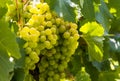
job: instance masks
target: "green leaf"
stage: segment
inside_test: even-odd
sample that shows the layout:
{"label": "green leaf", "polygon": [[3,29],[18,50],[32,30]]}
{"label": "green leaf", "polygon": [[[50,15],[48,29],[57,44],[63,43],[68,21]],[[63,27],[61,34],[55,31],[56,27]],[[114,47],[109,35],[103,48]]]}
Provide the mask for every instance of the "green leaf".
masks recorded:
{"label": "green leaf", "polygon": [[8,26],[8,23],[3,20],[0,20],[0,45],[1,45],[7,50],[10,55],[16,58],[20,58],[20,54],[18,44],[17,44],[15,35],[12,33]]}
{"label": "green leaf", "polygon": [[108,34],[110,27],[110,19],[114,18],[113,17],[110,13],[108,8],[104,1],[102,0],[100,0],[100,4],[101,4],[99,8],[99,12],[96,12],[96,19],[101,25],[102,23],[102,27],[103,26],[105,30],[105,34]]}
{"label": "green leaf", "polygon": [[92,36],[102,36],[104,34],[104,30],[103,27],[102,27],[98,24],[96,22],[92,22],[92,23],[89,22],[87,23],[83,26],[80,28],[80,31],[84,34]]}
{"label": "green leaf", "polygon": [[12,77],[12,81],[24,81],[25,73],[24,74],[24,69],[15,69],[13,79]]}
{"label": "green leaf", "polygon": [[[103,57],[103,39],[105,38],[101,37],[93,37],[87,36],[89,37],[84,37],[84,38],[86,41],[88,45],[88,49],[89,57],[91,61],[100,61],[98,62],[102,61]],[[98,40],[95,40],[96,39]]]}
{"label": "green leaf", "polygon": [[50,6],[52,10],[54,10],[59,16],[63,15],[63,18],[67,21],[75,22],[76,20],[75,21],[76,16],[74,11],[75,9],[75,8],[71,6],[71,1],[69,0],[45,0]]}
{"label": "green leaf", "polygon": [[80,0],[70,0],[76,4],[80,4]]}
{"label": "green leaf", "polygon": [[75,81],[91,81],[90,76],[87,72],[80,70],[82,71],[79,71],[75,77]]}
{"label": "green leaf", "polygon": [[69,63],[69,67],[68,67],[70,71],[73,75],[76,75],[81,68],[82,66],[82,57],[81,59],[82,50],[79,48],[78,48],[75,53],[75,55],[73,55],[70,62]]}
{"label": "green leaf", "polygon": [[25,41],[19,38],[17,38],[17,42],[18,42],[20,48],[21,58],[19,59],[15,59],[15,68],[24,68],[25,64],[25,52],[23,46],[25,42]]}
{"label": "green leaf", "polygon": [[7,10],[7,8],[3,7],[5,8],[0,7],[0,19],[6,14]]}
{"label": "green leaf", "polygon": [[120,74],[115,71],[110,71],[108,72],[101,72],[99,76],[99,80],[97,81],[116,81],[117,78],[120,78],[119,75]]}
{"label": "green leaf", "polygon": [[14,63],[9,61],[9,57],[6,51],[3,47],[3,45],[2,47],[0,43],[0,81],[10,81],[11,77],[12,77],[12,73],[14,68]]}
{"label": "green leaf", "polygon": [[82,7],[81,11],[84,17],[90,21],[96,20],[95,19],[95,13],[93,4],[93,0],[84,0],[83,9]]}
{"label": "green leaf", "polygon": [[96,23],[97,22],[93,22],[89,23],[90,22],[87,23],[80,28],[80,30],[83,34],[83,37],[86,42],[87,42],[88,46],[88,50],[89,56],[91,61],[102,61],[103,57],[103,42],[104,38],[102,37],[104,33],[104,31],[103,27]]}
{"label": "green leaf", "polygon": [[96,61],[92,62],[93,66],[96,67],[99,72],[102,71],[107,71],[111,70],[110,65],[110,64],[109,60],[106,60],[102,62],[98,62]]}

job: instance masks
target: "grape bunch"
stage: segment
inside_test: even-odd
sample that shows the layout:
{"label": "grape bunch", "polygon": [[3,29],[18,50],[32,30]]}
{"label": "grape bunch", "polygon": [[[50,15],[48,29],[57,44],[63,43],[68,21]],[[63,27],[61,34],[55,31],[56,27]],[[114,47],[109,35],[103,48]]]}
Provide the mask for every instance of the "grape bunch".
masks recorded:
{"label": "grape bunch", "polygon": [[[55,12],[51,12],[47,3],[39,3],[34,7],[31,5],[27,6],[29,7],[27,13],[30,13],[31,15],[30,17],[26,17],[28,18],[26,23],[24,27],[20,29],[18,33],[20,38],[25,40],[26,41],[23,47],[24,47],[26,53],[25,62],[25,69],[26,77],[31,76],[37,81],[60,81],[61,78],[66,78],[66,73],[65,71],[67,67],[68,62],[69,62],[71,57],[74,53],[78,45],[78,44],[77,40],[79,39],[79,35],[77,30],[77,26],[75,23],[64,21],[65,20],[57,16]],[[33,75],[31,74],[35,73],[36,71],[37,77],[37,78]],[[28,81],[27,77],[26,80],[24,81]]]}

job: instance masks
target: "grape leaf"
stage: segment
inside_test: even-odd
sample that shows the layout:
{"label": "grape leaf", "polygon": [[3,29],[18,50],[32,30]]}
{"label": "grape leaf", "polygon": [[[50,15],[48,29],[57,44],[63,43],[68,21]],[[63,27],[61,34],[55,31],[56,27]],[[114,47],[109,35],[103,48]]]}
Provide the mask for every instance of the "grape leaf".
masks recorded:
{"label": "grape leaf", "polygon": [[80,4],[80,0],[70,0],[76,4]]}
{"label": "grape leaf", "polygon": [[104,38],[102,37],[104,33],[104,31],[103,27],[96,23],[97,22],[88,23],[90,22],[87,23],[80,28],[80,30],[83,34],[83,37],[86,42],[88,45],[88,49],[89,57],[91,61],[102,61],[103,55],[103,42]]}
{"label": "grape leaf", "polygon": [[83,71],[79,71],[76,75],[75,77],[75,81],[91,81],[90,76],[87,72]]}
{"label": "grape leaf", "polygon": [[22,69],[18,68],[20,69],[15,69],[13,79],[12,77],[12,81],[24,81],[25,73],[24,74],[24,69]]}
{"label": "grape leaf", "polygon": [[59,16],[63,15],[63,18],[67,21],[75,22],[75,18],[76,16],[74,11],[75,9],[76,8],[72,7],[70,3],[71,3],[70,0],[45,0],[50,6],[52,10],[54,10]]}
{"label": "grape leaf", "polygon": [[99,80],[97,81],[116,81],[117,78],[120,78],[119,75],[120,74],[115,71],[110,71],[108,72],[101,72],[99,76]]}
{"label": "grape leaf", "polygon": [[96,20],[100,23],[101,23],[105,30],[105,34],[108,34],[110,27],[110,19],[114,18],[113,17],[110,13],[108,8],[104,1],[102,0],[100,0],[100,4],[101,4],[99,8],[99,12],[96,12]]}
{"label": "grape leaf", "polygon": [[84,0],[83,7],[81,10],[82,13],[84,17],[88,19],[90,21],[96,20],[95,19],[95,13],[94,9],[93,2],[92,0]]}
{"label": "grape leaf", "polygon": [[25,52],[23,46],[25,43],[25,41],[19,38],[17,38],[17,42],[18,42],[20,48],[21,58],[19,59],[15,59],[15,68],[24,68],[25,64]]}
{"label": "grape leaf", "polygon": [[[82,61],[80,53],[81,55],[82,51],[79,47],[79,51],[77,50],[75,54],[74,56],[73,54],[71,61],[69,63],[69,67],[68,67],[70,71],[73,75],[76,75],[79,70],[80,70],[82,66],[82,64],[81,59]],[[79,52],[79,53],[78,54],[78,52]]]}
{"label": "grape leaf", "polygon": [[20,54],[18,45],[16,41],[15,35],[12,33],[8,27],[8,23],[3,20],[0,20],[0,45],[2,45],[8,52],[9,54],[10,52],[10,55],[16,58],[20,58]]}
{"label": "grape leaf", "polygon": [[88,23],[87,23],[83,26],[80,28],[80,31],[84,34],[92,36],[102,36],[104,34],[104,30],[100,25],[95,22],[90,23],[89,21]]}
{"label": "grape leaf", "polygon": [[6,51],[3,47],[3,45],[2,47],[0,43],[0,81],[10,81],[10,79],[11,79],[14,66],[14,63],[13,63],[9,61],[9,57]]}

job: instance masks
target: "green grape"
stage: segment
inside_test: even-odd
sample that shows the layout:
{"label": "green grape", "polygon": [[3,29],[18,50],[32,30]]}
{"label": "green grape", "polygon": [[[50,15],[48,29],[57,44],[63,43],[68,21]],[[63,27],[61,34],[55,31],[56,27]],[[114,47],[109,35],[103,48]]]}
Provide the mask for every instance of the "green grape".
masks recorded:
{"label": "green grape", "polygon": [[55,60],[50,60],[49,63],[50,65],[54,65],[55,64]]}
{"label": "green grape", "polygon": [[[60,59],[59,59],[64,60],[66,57],[63,54]],[[64,54],[64,53],[63,53]]]}
{"label": "green grape", "polygon": [[36,14],[40,11],[35,7],[31,7],[30,9],[30,13]]}
{"label": "green grape", "polygon": [[50,41],[52,45],[56,45],[55,44],[57,45],[57,43],[56,39],[53,39]]}
{"label": "green grape", "polygon": [[42,76],[41,78],[40,76],[39,81],[45,81],[45,80]]}
{"label": "green grape", "polygon": [[71,27],[69,31],[72,35],[76,34],[76,29],[72,28]]}
{"label": "green grape", "polygon": [[38,44],[36,43],[38,42],[28,42],[28,46],[31,48],[36,48]]}
{"label": "green grape", "polygon": [[43,43],[39,43],[38,49],[41,51],[41,50],[45,49],[45,44]]}
{"label": "green grape", "polygon": [[45,20],[42,24],[45,28],[47,24]]}
{"label": "green grape", "polygon": [[39,66],[39,72],[41,73],[45,71],[45,68],[40,65]]}
{"label": "green grape", "polygon": [[70,34],[67,30],[63,35],[64,38],[67,39],[70,37]]}
{"label": "green grape", "polygon": [[25,12],[24,14],[24,18],[29,18],[27,19],[31,18],[32,14],[28,12]]}
{"label": "green grape", "polygon": [[56,35],[52,35],[54,36],[54,39],[58,40],[59,39],[58,35],[54,34]]}
{"label": "green grape", "polygon": [[44,26],[40,25],[42,26],[38,26],[38,30],[41,31],[43,31],[44,30]]}
{"label": "green grape", "polygon": [[31,54],[29,55],[32,60],[36,63],[39,61],[39,58],[36,52],[32,51],[34,52],[29,53]]}
{"label": "green grape", "polygon": [[56,49],[54,48],[52,48],[51,51],[52,54],[55,54],[56,53]]}
{"label": "green grape", "polygon": [[52,33],[51,29],[46,29],[45,32],[46,35],[51,35]]}
{"label": "green grape", "polygon": [[60,18],[56,18],[56,24],[59,25],[60,25],[61,21],[61,19]]}
{"label": "green grape", "polygon": [[45,15],[46,20],[50,20],[52,17],[51,13],[49,12],[48,11]]}
{"label": "green grape", "polygon": [[48,77],[47,81],[54,81],[52,77]]}
{"label": "green grape", "polygon": [[48,76],[51,76],[49,77],[54,76],[54,71],[48,71]]}
{"label": "green grape", "polygon": [[46,41],[46,37],[47,36],[44,35],[40,36],[40,40],[41,42],[45,42]]}
{"label": "green grape", "polygon": [[53,66],[54,69],[57,69],[58,67],[58,63],[55,63]]}
{"label": "green grape", "polygon": [[41,35],[45,35],[45,31],[41,31]]}
{"label": "green grape", "polygon": [[51,40],[55,39],[53,38],[55,37],[51,34],[52,35],[48,35],[48,39]]}
{"label": "green grape", "polygon": [[40,54],[40,49],[38,47],[33,50],[36,52],[39,56]]}
{"label": "green grape", "polygon": [[67,63],[64,59],[61,63],[66,69],[67,67]]}
{"label": "green grape", "polygon": [[70,23],[71,28],[77,29],[77,24],[73,23]]}
{"label": "green grape", "polygon": [[64,46],[66,46],[70,44],[70,41],[66,40],[64,40],[63,43]]}
{"label": "green grape", "polygon": [[[68,62],[69,62],[71,57],[74,53],[78,45],[78,44],[77,40],[79,39],[79,35],[77,29],[77,25],[74,23],[65,21],[61,18],[57,16],[55,12],[51,12],[47,3],[38,3],[34,8],[30,3],[28,6],[26,10],[28,11],[24,14],[28,13],[31,14],[30,17],[25,17],[25,27],[19,29],[19,32],[18,32],[21,39],[25,40],[25,43],[23,47],[25,50],[26,55],[25,56],[25,69],[27,74],[30,74],[29,70],[35,71],[36,73],[36,68],[37,70],[37,67],[39,72],[37,72],[39,75],[39,81],[60,81],[60,78],[65,78],[66,76],[64,72],[67,67]],[[35,76],[34,74],[32,77]],[[26,80],[29,81],[29,80],[30,79]],[[31,80],[34,81],[34,79]]]}
{"label": "green grape", "polygon": [[30,70],[33,70],[37,67],[34,65],[33,64],[30,68],[29,66]]}
{"label": "green grape", "polygon": [[[53,18],[52,17],[51,21],[54,25],[55,23],[55,19]],[[53,14],[52,13],[52,15],[53,15]]]}
{"label": "green grape", "polygon": [[40,14],[44,14],[45,12],[49,11],[49,7],[47,3],[43,3],[40,8]]}
{"label": "green grape", "polygon": [[25,51],[27,54],[31,53],[32,50],[31,47],[27,47],[26,46]]}
{"label": "green grape", "polygon": [[42,3],[38,3],[37,5],[36,3],[36,7],[39,9],[41,9],[43,4]]}
{"label": "green grape", "polygon": [[66,76],[66,74],[64,72],[60,74],[61,79],[62,78],[65,78]]}
{"label": "green grape", "polygon": [[30,57],[26,57],[25,59],[25,63],[28,64],[31,62],[31,58]]}
{"label": "green grape", "polygon": [[67,47],[61,47],[61,51],[64,53],[68,52],[67,51]]}
{"label": "green grape", "polygon": [[56,35],[57,31],[56,29],[57,29],[56,26],[57,25],[52,25],[51,30],[54,35],[55,33]]}
{"label": "green grape", "polygon": [[20,32],[20,37],[27,41],[30,40],[29,37],[29,32],[30,28],[28,27],[24,27]]}
{"label": "green grape", "polygon": [[41,64],[39,65],[41,65],[45,68],[47,68],[49,65],[47,60],[45,60],[47,59],[43,57],[42,59],[41,57]]}
{"label": "green grape", "polygon": [[54,58],[56,59],[60,59],[61,55],[61,54],[57,52],[58,53],[54,54]]}
{"label": "green grape", "polygon": [[55,74],[53,77],[54,81],[59,81],[60,79],[60,78],[59,74]]}
{"label": "green grape", "polygon": [[51,48],[51,44],[49,40],[48,42],[47,39],[44,43],[46,48]]}
{"label": "green grape", "polygon": [[63,72],[65,68],[64,67],[61,63],[58,67],[58,71],[61,72]]}
{"label": "green grape", "polygon": [[75,40],[78,40],[80,36],[78,35],[80,34],[74,34],[74,36],[73,36]]}
{"label": "green grape", "polygon": [[52,22],[51,21],[47,21],[46,24],[47,27],[52,27]]}
{"label": "green grape", "polygon": [[75,40],[73,36],[70,36],[68,40],[70,43],[70,44],[74,42],[74,40]]}
{"label": "green grape", "polygon": [[63,25],[62,24],[59,28],[59,32],[62,33],[64,33],[66,31],[66,27]]}

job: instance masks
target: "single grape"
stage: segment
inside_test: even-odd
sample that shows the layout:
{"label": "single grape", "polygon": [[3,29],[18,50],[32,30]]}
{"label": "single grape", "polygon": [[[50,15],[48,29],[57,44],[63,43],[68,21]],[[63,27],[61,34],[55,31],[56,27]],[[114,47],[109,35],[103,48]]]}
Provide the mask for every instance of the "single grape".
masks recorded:
{"label": "single grape", "polygon": [[56,18],[56,24],[59,25],[60,25],[61,21],[61,19],[60,18]]}
{"label": "single grape", "polygon": [[50,60],[49,63],[50,65],[54,65],[55,64],[55,60]]}
{"label": "single grape", "polygon": [[31,47],[26,47],[25,50],[26,53],[29,54],[30,54],[32,50]]}
{"label": "single grape", "polygon": [[60,75],[59,74],[55,74],[53,77],[54,81],[59,81],[60,79]]}
{"label": "single grape", "polygon": [[67,30],[63,35],[64,38],[67,39],[70,37],[70,34]]}
{"label": "single grape", "polygon": [[47,21],[46,24],[47,27],[52,27],[52,22],[51,21]]}
{"label": "single grape", "polygon": [[44,30],[44,26],[41,25],[40,27],[39,25],[37,29],[40,31],[43,31]]}
{"label": "single grape", "polygon": [[59,32],[62,33],[64,33],[66,31],[66,27],[63,25],[62,24],[59,28]]}
{"label": "single grape", "polygon": [[52,17],[51,13],[49,12],[48,11],[45,15],[46,20],[50,20]]}
{"label": "single grape", "polygon": [[47,36],[44,35],[40,36],[40,40],[41,42],[45,42],[46,41],[46,37]]}
{"label": "single grape", "polygon": [[58,71],[61,72],[63,72],[65,68],[64,67],[61,63],[58,67]]}
{"label": "single grape", "polygon": [[54,76],[54,71],[48,71],[48,76],[51,76],[49,77]]}
{"label": "single grape", "polygon": [[46,35],[51,35],[52,33],[51,29],[46,29],[45,32]]}

